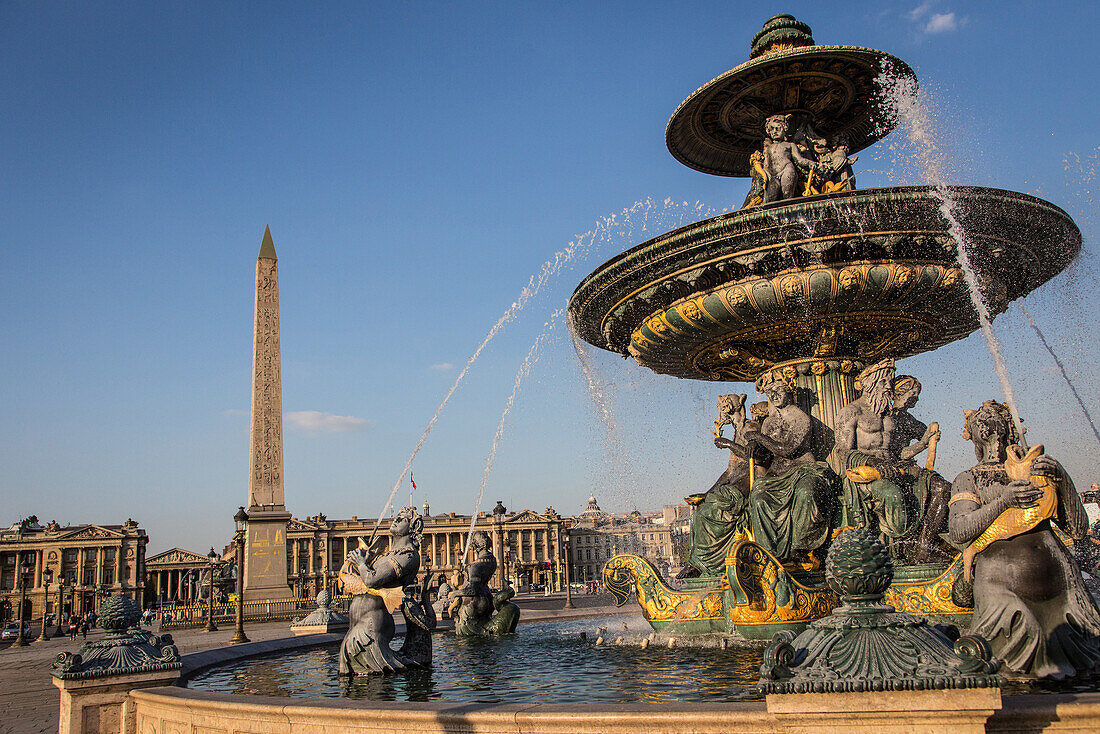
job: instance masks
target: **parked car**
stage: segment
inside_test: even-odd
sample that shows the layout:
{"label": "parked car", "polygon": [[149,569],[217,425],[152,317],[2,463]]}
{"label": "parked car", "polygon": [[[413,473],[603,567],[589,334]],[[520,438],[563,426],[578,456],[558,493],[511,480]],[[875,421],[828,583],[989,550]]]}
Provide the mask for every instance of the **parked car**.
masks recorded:
{"label": "parked car", "polygon": [[[14,621],[9,623],[8,623],[0,634],[0,640],[12,640],[16,639],[18,635],[19,625],[18,621]],[[24,623],[23,631],[24,637],[28,637],[31,633],[31,627],[29,623]]]}

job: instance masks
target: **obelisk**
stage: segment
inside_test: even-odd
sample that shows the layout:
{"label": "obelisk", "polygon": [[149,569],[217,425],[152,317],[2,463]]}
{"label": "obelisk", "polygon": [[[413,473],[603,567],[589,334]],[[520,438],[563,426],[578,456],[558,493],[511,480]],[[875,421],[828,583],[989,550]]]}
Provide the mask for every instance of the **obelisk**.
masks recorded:
{"label": "obelisk", "polygon": [[277,259],[269,228],[266,227],[256,264],[254,339],[251,410],[248,516],[243,590],[245,601],[288,599],[292,597],[287,578],[286,547],[286,527],[291,515],[286,510],[284,496],[278,274]]}

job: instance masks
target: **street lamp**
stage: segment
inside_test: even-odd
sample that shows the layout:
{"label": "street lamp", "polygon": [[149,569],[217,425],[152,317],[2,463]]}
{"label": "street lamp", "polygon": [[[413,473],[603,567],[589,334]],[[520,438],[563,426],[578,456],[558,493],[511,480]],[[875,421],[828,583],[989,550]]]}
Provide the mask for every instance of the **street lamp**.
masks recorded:
{"label": "street lamp", "polygon": [[48,589],[53,577],[53,569],[47,566],[44,570],[42,575],[44,584],[42,620],[41,632],[36,641],[48,641],[50,637],[47,631],[46,610],[48,603]]}
{"label": "street lamp", "polygon": [[26,592],[27,578],[33,569],[30,563],[29,556],[24,554],[19,568],[20,574],[20,594],[19,617],[19,627],[16,639],[12,646],[26,646],[29,644],[25,638],[24,633],[26,598]]}
{"label": "street lamp", "polygon": [[572,545],[570,536],[567,532],[564,537],[565,563],[564,567],[565,573],[566,600],[563,609],[571,609],[575,608],[571,596],[571,547]]}
{"label": "street lamp", "polygon": [[56,613],[57,623],[57,628],[54,633],[54,637],[62,637],[65,633],[62,627],[62,614],[64,602],[64,594],[67,583],[62,572],[58,581],[58,600]]}
{"label": "street lamp", "polygon": [[236,627],[235,634],[228,644],[237,644],[250,642],[244,631],[243,595],[244,549],[248,515],[242,505],[234,516],[236,528],[234,535],[236,570]]}
{"label": "street lamp", "polygon": [[214,578],[214,574],[218,558],[215,550],[211,547],[208,555],[209,561],[209,577],[208,606],[207,610],[208,616],[207,623],[203,631],[210,632],[218,631],[214,622],[213,616]]}

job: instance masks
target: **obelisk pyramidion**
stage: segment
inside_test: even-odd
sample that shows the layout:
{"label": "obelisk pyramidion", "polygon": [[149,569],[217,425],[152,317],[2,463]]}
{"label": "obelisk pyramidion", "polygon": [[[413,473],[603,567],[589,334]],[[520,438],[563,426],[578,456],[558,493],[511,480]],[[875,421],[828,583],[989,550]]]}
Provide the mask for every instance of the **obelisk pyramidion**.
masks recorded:
{"label": "obelisk pyramidion", "polygon": [[248,515],[243,597],[248,601],[292,598],[287,577],[286,552],[286,527],[291,515],[286,510],[284,497],[278,275],[278,263],[269,228],[265,230],[256,265],[256,287],[251,412]]}

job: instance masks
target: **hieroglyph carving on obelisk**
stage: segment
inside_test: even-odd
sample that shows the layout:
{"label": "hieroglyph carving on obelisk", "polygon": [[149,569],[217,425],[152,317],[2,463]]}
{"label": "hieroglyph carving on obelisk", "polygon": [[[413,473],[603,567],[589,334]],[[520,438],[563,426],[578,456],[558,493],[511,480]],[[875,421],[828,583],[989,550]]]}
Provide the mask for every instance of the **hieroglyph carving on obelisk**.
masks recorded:
{"label": "hieroglyph carving on obelisk", "polygon": [[251,441],[249,491],[249,509],[284,510],[282,423],[278,277],[278,263],[269,228],[266,228],[256,266],[256,288],[251,416]]}

